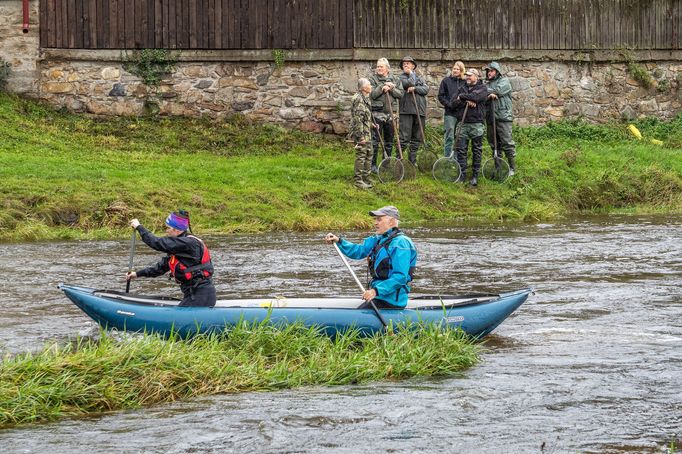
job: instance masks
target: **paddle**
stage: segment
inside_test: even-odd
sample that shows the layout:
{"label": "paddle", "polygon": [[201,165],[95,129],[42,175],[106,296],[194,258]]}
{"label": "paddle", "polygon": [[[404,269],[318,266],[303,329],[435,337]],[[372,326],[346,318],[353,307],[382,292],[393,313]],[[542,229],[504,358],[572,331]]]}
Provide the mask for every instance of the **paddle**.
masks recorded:
{"label": "paddle", "polygon": [[[135,251],[136,239],[136,230],[133,230],[131,241],[129,260],[128,273],[132,272],[133,266],[133,260]],[[127,279],[126,285],[126,289],[125,293],[129,293],[131,279]]]}
{"label": "paddle", "polygon": [[[338,254],[341,258],[355,280],[359,287],[364,294],[365,288],[359,280],[347,261],[345,257],[340,250],[336,242],[332,242]],[[372,300],[369,301],[369,302],[375,314],[382,324],[385,330],[387,328],[387,324],[385,320]]]}

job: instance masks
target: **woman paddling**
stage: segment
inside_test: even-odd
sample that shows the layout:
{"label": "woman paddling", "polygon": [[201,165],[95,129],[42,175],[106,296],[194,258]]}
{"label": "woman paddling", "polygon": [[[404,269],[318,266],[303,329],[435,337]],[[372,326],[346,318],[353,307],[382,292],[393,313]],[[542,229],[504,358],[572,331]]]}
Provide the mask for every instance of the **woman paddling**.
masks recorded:
{"label": "woman paddling", "polygon": [[165,221],[167,237],[157,237],[139,223],[139,219],[132,219],[130,223],[131,227],[139,232],[142,241],[150,247],[155,250],[167,253],[159,262],[154,265],[135,272],[129,272],[125,275],[128,280],[140,277],[155,277],[160,276],[170,271],[183,292],[183,298],[179,306],[198,306],[213,307],[216,302],[216,291],[212,281],[212,276],[214,271],[209,251],[205,244],[200,238],[187,233],[190,229],[189,214],[185,211],[180,210],[169,214]]}

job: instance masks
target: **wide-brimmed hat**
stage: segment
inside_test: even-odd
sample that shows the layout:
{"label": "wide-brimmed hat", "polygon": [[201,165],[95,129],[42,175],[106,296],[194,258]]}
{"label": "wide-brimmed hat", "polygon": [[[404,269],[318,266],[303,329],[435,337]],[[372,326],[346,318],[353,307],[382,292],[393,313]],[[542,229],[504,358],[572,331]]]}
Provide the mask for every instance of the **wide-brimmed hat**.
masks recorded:
{"label": "wide-brimmed hat", "polygon": [[407,56],[403,57],[399,65],[402,70],[403,68],[403,63],[406,62],[410,62],[414,64],[415,68],[417,67],[417,64],[415,60],[410,56]]}
{"label": "wide-brimmed hat", "polygon": [[376,217],[377,216],[388,216],[394,218],[398,220],[400,219],[400,215],[398,209],[394,206],[386,206],[369,212],[369,215]]}

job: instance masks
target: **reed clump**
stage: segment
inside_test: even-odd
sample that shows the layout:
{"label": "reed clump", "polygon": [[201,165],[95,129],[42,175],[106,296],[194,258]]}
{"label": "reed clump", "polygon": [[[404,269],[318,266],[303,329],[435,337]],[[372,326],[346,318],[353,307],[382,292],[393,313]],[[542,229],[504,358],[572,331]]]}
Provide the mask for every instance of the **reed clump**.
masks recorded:
{"label": "reed clump", "polygon": [[453,374],[477,363],[480,347],[458,330],[444,330],[438,326],[424,325],[417,329],[401,330],[390,336],[363,337],[360,332],[351,330],[331,338],[316,328],[307,328],[301,324],[279,327],[263,324],[242,323],[226,333],[197,336],[186,340],[174,336],[142,335],[124,336],[123,340],[103,331],[98,339],[81,339],[66,345],[50,345],[38,353],[28,353],[6,358],[0,364],[0,427],[26,423],[41,422],[93,413],[135,408],[208,394],[264,391],[313,385],[338,385],[417,376],[440,376]]}

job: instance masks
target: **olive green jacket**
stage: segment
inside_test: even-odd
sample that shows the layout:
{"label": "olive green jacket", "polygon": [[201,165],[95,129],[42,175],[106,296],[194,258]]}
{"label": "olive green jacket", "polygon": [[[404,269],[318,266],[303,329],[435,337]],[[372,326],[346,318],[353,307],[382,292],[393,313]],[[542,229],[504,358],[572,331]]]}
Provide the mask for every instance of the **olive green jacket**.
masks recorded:
{"label": "olive green jacket", "polygon": [[370,94],[371,104],[371,108],[373,112],[379,112],[390,113],[389,107],[386,103],[386,96],[383,91],[382,88],[386,82],[391,82],[396,86],[388,92],[388,97],[391,101],[391,108],[395,116],[398,115],[398,99],[403,97],[404,91],[399,77],[390,74],[385,77],[382,77],[374,73],[369,79],[372,89]]}
{"label": "olive green jacket", "polygon": [[[494,107],[495,121],[513,121],[512,102],[511,94],[513,90],[508,78],[498,74],[498,76],[487,82],[487,89],[489,94],[493,93],[499,96],[497,100],[490,99],[488,102],[488,111]],[[492,121],[491,116],[488,121]]]}

